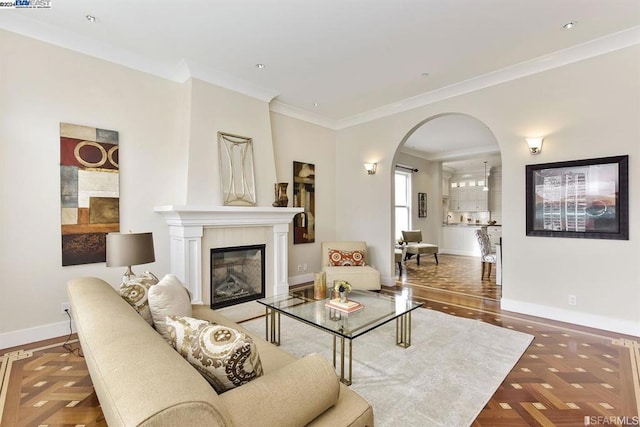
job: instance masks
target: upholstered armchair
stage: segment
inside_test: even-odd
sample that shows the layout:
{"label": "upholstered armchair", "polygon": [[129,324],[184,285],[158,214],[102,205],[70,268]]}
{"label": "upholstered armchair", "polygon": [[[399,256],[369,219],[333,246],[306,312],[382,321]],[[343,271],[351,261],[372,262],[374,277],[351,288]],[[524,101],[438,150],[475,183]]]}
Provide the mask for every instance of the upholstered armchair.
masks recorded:
{"label": "upholstered armchair", "polygon": [[344,280],[350,283],[353,289],[368,290],[377,290],[381,289],[380,278],[380,272],[368,264],[367,257],[367,246],[365,242],[361,241],[328,241],[321,244],[321,259],[322,271],[326,272],[327,287],[333,286],[333,280]]}
{"label": "upholstered armchair", "polygon": [[483,281],[486,267],[488,266],[487,279],[489,279],[491,274],[492,264],[496,264],[497,258],[496,253],[491,251],[491,245],[489,237],[486,229],[482,228],[475,231],[476,237],[480,247],[481,253],[482,268],[481,277]]}
{"label": "upholstered armchair", "polygon": [[402,231],[403,239],[406,245],[405,260],[409,259],[416,254],[417,258],[417,264],[420,265],[420,255],[433,254],[435,259],[436,265],[439,263],[437,255],[439,251],[438,245],[422,242],[422,234],[421,230],[410,230],[408,231]]}

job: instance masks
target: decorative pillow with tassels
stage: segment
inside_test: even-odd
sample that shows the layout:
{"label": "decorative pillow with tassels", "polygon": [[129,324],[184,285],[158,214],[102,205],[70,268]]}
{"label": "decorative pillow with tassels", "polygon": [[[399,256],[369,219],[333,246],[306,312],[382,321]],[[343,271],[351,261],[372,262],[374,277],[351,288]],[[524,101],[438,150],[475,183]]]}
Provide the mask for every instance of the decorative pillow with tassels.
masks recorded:
{"label": "decorative pillow with tassels", "polygon": [[335,249],[329,249],[329,260],[330,266],[365,266],[365,252],[357,250],[353,251],[343,251]]}
{"label": "decorative pillow with tassels", "polygon": [[167,316],[166,324],[170,337],[170,344],[210,382],[218,394],[242,385],[258,377],[263,374],[261,362],[255,345],[251,337],[232,328],[203,320],[180,316]]}

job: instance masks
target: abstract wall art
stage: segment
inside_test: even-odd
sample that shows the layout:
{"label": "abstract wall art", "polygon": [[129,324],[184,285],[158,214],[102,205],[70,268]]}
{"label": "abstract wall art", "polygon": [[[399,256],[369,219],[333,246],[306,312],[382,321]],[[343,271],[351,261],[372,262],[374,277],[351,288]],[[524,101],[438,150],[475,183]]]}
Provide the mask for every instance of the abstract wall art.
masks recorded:
{"label": "abstract wall art", "polygon": [[114,131],[65,123],[60,123],[60,176],[62,259],[62,266],[106,262],[106,233],[119,231],[119,149],[118,132]]}
{"label": "abstract wall art", "polygon": [[526,165],[526,236],[629,240],[628,155],[532,165]]}
{"label": "abstract wall art", "polygon": [[296,214],[293,220],[294,228],[294,244],[305,243],[313,243],[315,240],[315,165],[313,164],[293,161],[294,200],[293,207],[304,207],[304,212]]}

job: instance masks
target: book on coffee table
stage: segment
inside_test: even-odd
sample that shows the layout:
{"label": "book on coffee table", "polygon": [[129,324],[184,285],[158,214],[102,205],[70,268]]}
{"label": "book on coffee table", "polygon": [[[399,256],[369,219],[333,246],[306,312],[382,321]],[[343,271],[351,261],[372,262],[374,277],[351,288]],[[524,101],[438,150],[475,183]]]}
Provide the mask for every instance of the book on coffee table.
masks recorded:
{"label": "book on coffee table", "polygon": [[342,312],[349,313],[360,310],[360,309],[364,308],[364,305],[356,301],[350,300],[346,302],[340,302],[339,298],[335,298],[337,299],[332,299],[326,302],[325,306]]}

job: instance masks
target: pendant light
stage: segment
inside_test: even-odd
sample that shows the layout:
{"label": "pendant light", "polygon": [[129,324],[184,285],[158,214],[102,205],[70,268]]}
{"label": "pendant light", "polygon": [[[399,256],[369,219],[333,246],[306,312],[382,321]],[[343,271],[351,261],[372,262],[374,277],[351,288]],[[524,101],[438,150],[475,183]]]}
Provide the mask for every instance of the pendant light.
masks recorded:
{"label": "pendant light", "polygon": [[484,185],[482,191],[486,192],[489,191],[488,185],[487,166],[487,161],[484,161],[484,178],[485,176]]}

